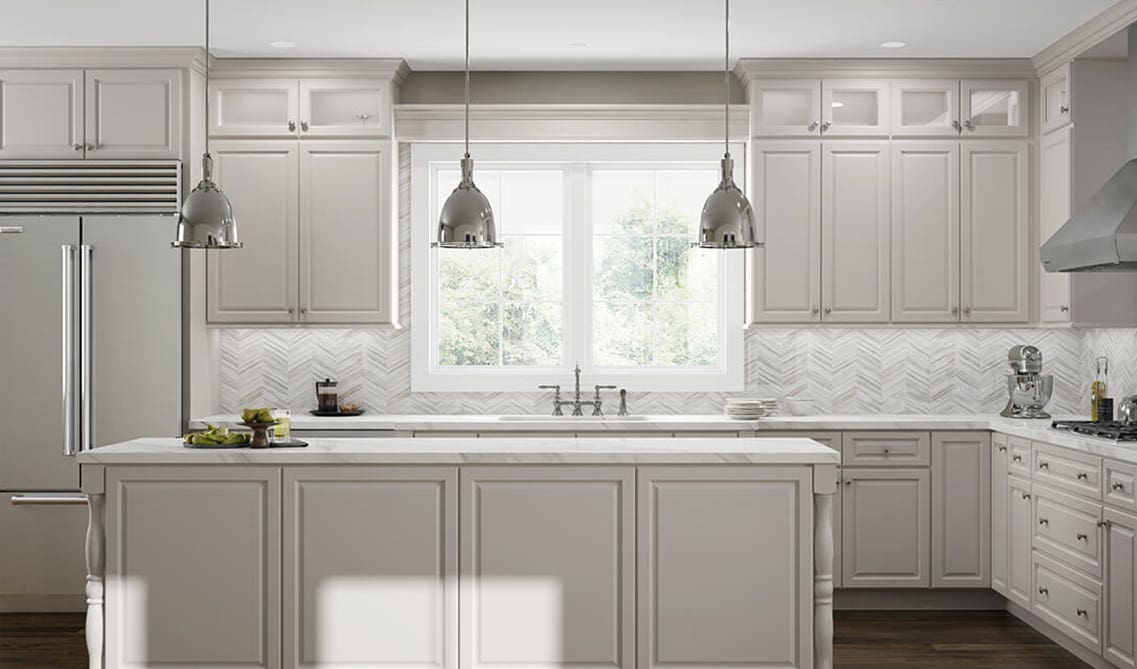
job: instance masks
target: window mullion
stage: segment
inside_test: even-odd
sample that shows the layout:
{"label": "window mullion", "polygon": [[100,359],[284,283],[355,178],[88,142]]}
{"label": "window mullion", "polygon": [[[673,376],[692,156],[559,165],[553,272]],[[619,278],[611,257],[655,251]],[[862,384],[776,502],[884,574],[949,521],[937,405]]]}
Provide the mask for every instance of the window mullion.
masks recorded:
{"label": "window mullion", "polygon": [[591,236],[592,230],[588,170],[587,165],[577,162],[570,167],[569,178],[570,183],[568,203],[566,240],[571,249],[571,263],[566,274],[566,281],[569,298],[566,305],[566,313],[570,322],[567,366],[571,368],[575,363],[581,363],[582,369],[590,370],[592,366],[591,342],[592,279]]}

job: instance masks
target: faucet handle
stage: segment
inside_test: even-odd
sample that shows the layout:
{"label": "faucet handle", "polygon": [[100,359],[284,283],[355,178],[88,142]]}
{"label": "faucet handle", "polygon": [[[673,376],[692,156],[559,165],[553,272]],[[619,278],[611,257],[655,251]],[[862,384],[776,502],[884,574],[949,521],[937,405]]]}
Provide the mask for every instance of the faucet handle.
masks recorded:
{"label": "faucet handle", "polygon": [[536,386],[542,390],[552,390],[558,399],[560,397],[561,385],[553,385],[542,385]]}
{"label": "faucet handle", "polygon": [[627,389],[622,388],[619,392],[620,398],[620,403],[618,412],[617,416],[628,416],[627,397]]}

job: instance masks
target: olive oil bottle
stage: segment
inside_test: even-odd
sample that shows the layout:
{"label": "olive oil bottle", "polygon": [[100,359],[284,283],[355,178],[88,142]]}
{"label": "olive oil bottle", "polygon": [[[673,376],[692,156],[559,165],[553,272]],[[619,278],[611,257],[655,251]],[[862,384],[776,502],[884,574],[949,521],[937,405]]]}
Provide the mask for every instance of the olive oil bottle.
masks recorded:
{"label": "olive oil bottle", "polygon": [[[1095,381],[1091,384],[1091,420],[1096,422],[1103,419],[1099,411],[1102,399],[1108,396],[1108,373],[1109,361],[1107,357],[1103,356],[1096,357],[1097,368]],[[1113,418],[1111,416],[1105,419]]]}

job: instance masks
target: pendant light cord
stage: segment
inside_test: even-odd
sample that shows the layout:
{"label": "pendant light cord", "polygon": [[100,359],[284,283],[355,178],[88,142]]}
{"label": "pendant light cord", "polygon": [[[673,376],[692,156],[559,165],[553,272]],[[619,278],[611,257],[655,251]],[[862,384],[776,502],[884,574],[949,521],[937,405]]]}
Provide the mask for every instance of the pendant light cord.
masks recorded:
{"label": "pendant light cord", "polygon": [[209,110],[210,104],[209,100],[210,70],[210,0],[205,0],[205,92],[206,98],[205,113],[204,117],[205,121],[205,154],[209,155]]}
{"label": "pendant light cord", "polygon": [[729,64],[730,42],[730,0],[724,0],[725,8],[725,29],[724,76],[725,102],[725,115],[724,122],[725,134],[724,138],[725,150],[725,157],[730,158],[729,143],[729,124],[730,102],[730,71]]}
{"label": "pendant light cord", "polygon": [[465,91],[464,95],[465,105],[465,140],[464,153],[466,158],[469,158],[469,129],[470,107],[470,23],[469,0],[465,0]]}

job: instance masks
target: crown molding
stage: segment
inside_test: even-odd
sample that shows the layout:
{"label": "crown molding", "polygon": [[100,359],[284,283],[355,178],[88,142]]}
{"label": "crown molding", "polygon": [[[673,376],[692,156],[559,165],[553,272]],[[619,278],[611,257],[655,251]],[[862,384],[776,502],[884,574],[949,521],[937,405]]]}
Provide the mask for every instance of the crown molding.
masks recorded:
{"label": "crown molding", "polygon": [[[593,141],[599,142],[672,141],[678,142],[719,141],[723,139],[724,108],[719,105],[698,105],[512,104],[492,105],[480,104],[470,106],[470,132],[478,141],[519,142]],[[460,104],[410,104],[395,106],[395,138],[402,142],[437,142],[460,141],[464,135],[464,107]],[[749,135],[749,109],[747,105],[731,105],[731,141],[745,141]]]}
{"label": "crown molding", "polygon": [[856,78],[888,79],[895,78],[1034,78],[1037,74],[1031,59],[740,59],[734,70],[739,79],[747,86],[751,80],[773,78],[815,78],[819,79]]}
{"label": "crown molding", "polygon": [[0,68],[11,69],[65,68],[187,68],[204,71],[204,50],[199,47],[0,47]]}
{"label": "crown molding", "polygon": [[1137,0],[1121,0],[1100,14],[1039,52],[1032,60],[1037,73],[1043,75],[1072,60],[1081,53],[1107,39],[1137,21]]}
{"label": "crown molding", "polygon": [[403,59],[377,59],[363,58],[341,59],[247,59],[219,58],[214,60],[212,74],[226,78],[354,78],[376,78],[391,79],[395,85],[400,85],[411,70]]}

